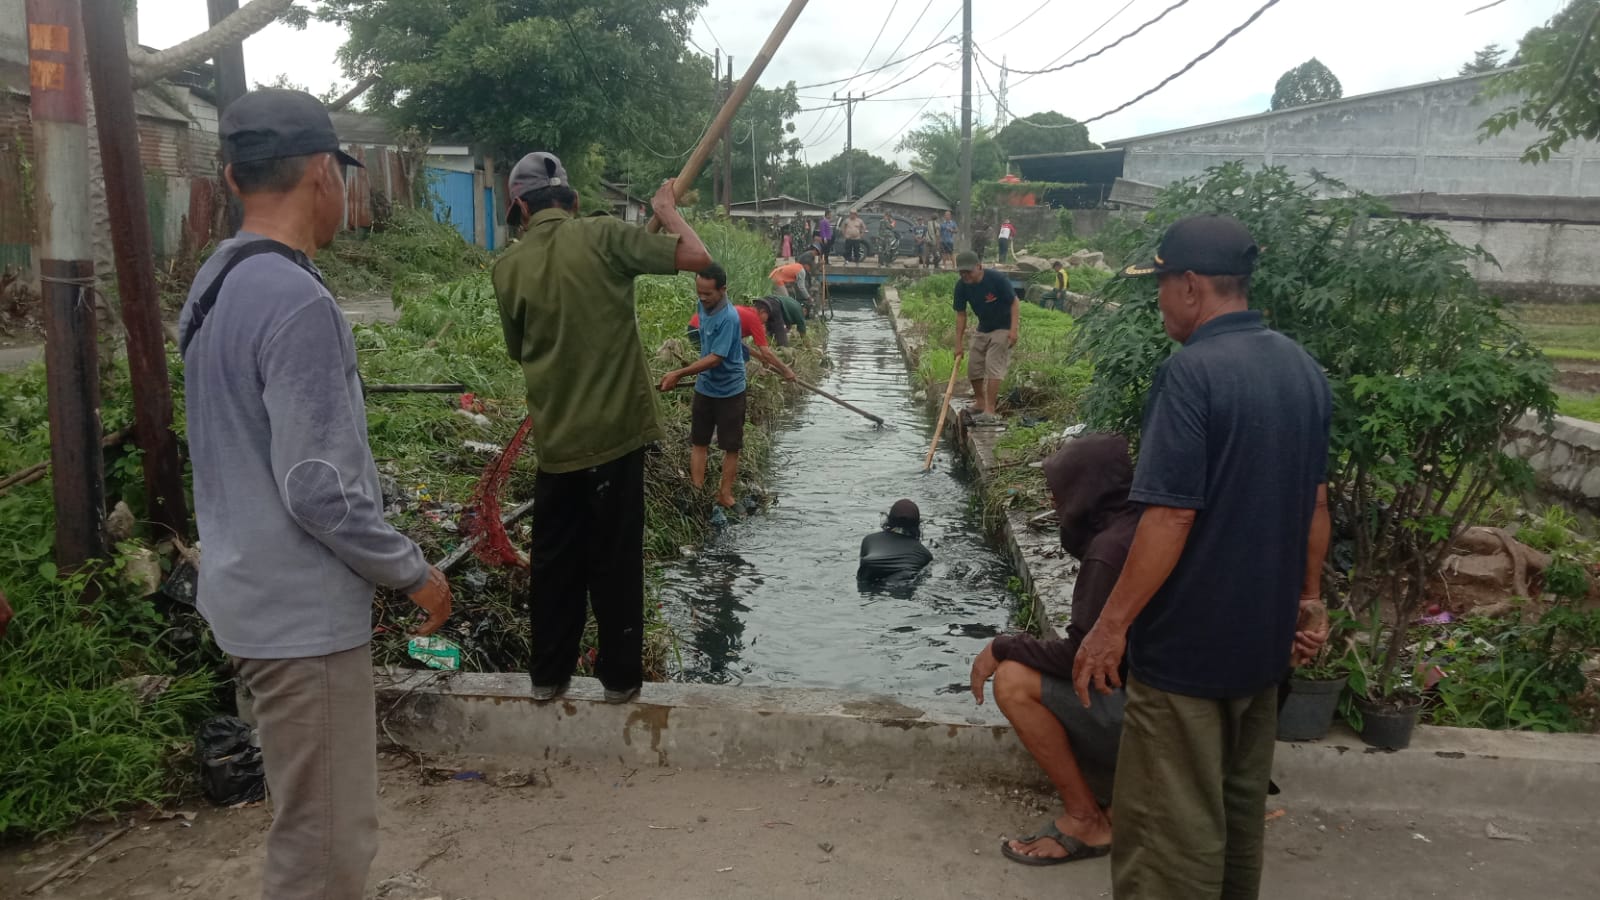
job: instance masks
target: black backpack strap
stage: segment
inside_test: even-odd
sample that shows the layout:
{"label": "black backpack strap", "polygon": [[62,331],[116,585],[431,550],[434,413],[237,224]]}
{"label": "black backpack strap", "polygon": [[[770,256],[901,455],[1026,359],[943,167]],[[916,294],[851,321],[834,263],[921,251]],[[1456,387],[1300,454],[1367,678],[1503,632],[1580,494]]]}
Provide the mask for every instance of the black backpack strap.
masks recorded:
{"label": "black backpack strap", "polygon": [[236,250],[214,278],[206,290],[194,303],[186,329],[179,341],[180,353],[184,353],[217,301],[226,278],[237,265],[252,257],[268,253],[281,256],[293,262],[325,286],[321,277],[303,253],[277,241],[263,238],[245,244]]}

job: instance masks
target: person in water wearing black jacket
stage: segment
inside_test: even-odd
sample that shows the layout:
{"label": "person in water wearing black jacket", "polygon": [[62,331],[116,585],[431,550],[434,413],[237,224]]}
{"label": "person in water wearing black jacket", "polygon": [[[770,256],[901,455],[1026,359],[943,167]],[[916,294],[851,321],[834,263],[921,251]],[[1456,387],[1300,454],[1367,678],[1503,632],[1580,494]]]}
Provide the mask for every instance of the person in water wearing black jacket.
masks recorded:
{"label": "person in water wearing black jacket", "polygon": [[902,499],[895,502],[888,513],[881,531],[865,536],[861,546],[858,581],[873,582],[895,578],[914,576],[932,561],[932,553],[921,543],[920,512],[914,501]]}
{"label": "person in water wearing black jacket", "polygon": [[1106,855],[1111,845],[1111,789],[1121,734],[1125,696],[1121,687],[1109,694],[1091,693],[1092,705],[1086,709],[1073,692],[1073,662],[1081,641],[1099,618],[1132,545],[1140,512],[1128,499],[1133,473],[1127,441],[1119,435],[1101,434],[1074,439],[1044,464],[1044,473],[1057,513],[1062,547],[1081,563],[1071,602],[1071,618],[1065,638],[1042,640],[1023,633],[998,636],[978,655],[971,669],[971,689],[979,705],[984,702],[984,684],[993,675],[995,700],[1025,746],[1054,784],[1064,804],[1064,813],[1029,836],[1001,842],[1005,857],[1029,865],[1052,865]]}

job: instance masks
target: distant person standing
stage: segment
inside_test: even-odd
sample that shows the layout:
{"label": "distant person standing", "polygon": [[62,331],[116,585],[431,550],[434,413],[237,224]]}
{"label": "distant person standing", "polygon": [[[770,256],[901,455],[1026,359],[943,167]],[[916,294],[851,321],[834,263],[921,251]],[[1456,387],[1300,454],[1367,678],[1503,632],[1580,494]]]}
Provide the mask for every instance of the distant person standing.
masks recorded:
{"label": "distant person standing", "polygon": [[925,266],[929,263],[928,247],[929,239],[929,228],[926,217],[918,217],[912,231],[918,265]]}
{"label": "distant person standing", "polygon": [[664,228],[660,235],[611,217],[578,217],[579,200],[558,157],[544,151],[524,155],[509,173],[507,222],[522,238],[497,258],[492,271],[509,356],[522,367],[538,467],[534,488],[528,605],[532,627],[531,681],[535,700],[553,700],[568,688],[590,607],[599,627],[599,653],[594,666],[608,702],[623,703],[637,696],[642,680],[643,617],[644,447],[663,438],[650,376],[636,328],[635,276],[701,269],[711,261],[703,243],[678,212],[670,180],[652,197],[652,209]]}
{"label": "distant person standing", "polygon": [[1248,309],[1248,287],[1259,250],[1243,224],[1229,216],[1203,215],[1180,220],[1166,231],[1152,265],[1127,268],[1127,275],[1157,274],[1158,300],[1166,333],[1184,346],[1158,368],[1147,400],[1130,500],[1143,508],[1124,569],[1097,623],[1084,638],[1073,664],[1075,691],[1086,708],[1094,691],[1107,696],[1123,683],[1118,671],[1127,650],[1126,710],[1114,789],[1112,872],[1116,897],[1251,898],[1259,895],[1264,839],[1264,812],[1274,748],[1279,681],[1291,663],[1313,655],[1327,638],[1327,616],[1321,600],[1321,574],[1330,528],[1325,496],[1332,394],[1321,368],[1296,342],[1266,327],[1261,312]]}
{"label": "distant person standing", "polygon": [[1045,307],[1064,311],[1069,282],[1069,274],[1061,261],[1057,260],[1052,263],[1053,283],[1053,289],[1045,293],[1041,305]]}
{"label": "distant person standing", "polygon": [[972,250],[981,262],[984,258],[990,234],[986,229],[975,229],[972,235]]}
{"label": "distant person standing", "polygon": [[1016,230],[1008,218],[1002,224],[998,232],[998,262],[1002,264],[1009,262],[1011,245]]}
{"label": "distant person standing", "polygon": [[378,840],[375,702],[370,646],[375,585],[386,585],[407,596],[428,615],[417,633],[437,632],[451,613],[451,593],[443,573],[429,565],[419,547],[385,521],[378,474],[368,443],[367,422],[352,330],[310,258],[333,240],[345,216],[345,167],[362,165],[343,152],[325,107],[304,92],[262,88],[229,104],[218,123],[225,180],[243,204],[242,230],[220,244],[198,273],[181,314],[179,347],[185,363],[188,438],[199,532],[205,550],[199,570],[198,605],[220,648],[232,658],[239,678],[252,694],[273,810],[261,895],[274,900],[361,899]]}
{"label": "distant person standing", "polygon": [[885,265],[893,265],[894,260],[898,253],[899,238],[898,233],[898,224],[892,213],[886,211],[880,220],[877,231],[880,257]]}
{"label": "distant person standing", "polygon": [[840,229],[846,242],[845,257],[848,263],[856,264],[862,261],[865,248],[866,225],[857,212],[852,210]]}
{"label": "distant person standing", "polygon": [[829,212],[825,212],[817,224],[817,237],[820,242],[820,250],[824,266],[830,264],[830,257],[833,251],[834,235],[834,226]]}
{"label": "distant person standing", "polygon": [[691,482],[697,491],[704,486],[711,440],[715,437],[724,455],[716,503],[723,509],[732,508],[740,454],[743,444],[747,399],[746,357],[741,337],[741,316],[726,297],[727,275],[721,266],[713,262],[697,274],[698,320],[702,359],[686,367],[665,374],[658,385],[662,393],[673,389],[684,378],[695,377],[694,394],[691,411]]}
{"label": "distant person standing", "polygon": [[[1011,351],[1019,337],[1020,306],[1013,286],[1002,273],[983,267],[975,253],[967,251],[958,255],[956,265],[961,275],[954,289],[953,306],[957,314],[954,348],[957,365],[965,354],[977,410],[973,422],[986,425],[999,424],[995,411],[999,387],[1006,375]],[[970,309],[977,319],[977,326],[971,333],[970,341],[966,340]]]}
{"label": "distant person standing", "polygon": [[946,261],[954,263],[955,243],[958,227],[951,211],[946,210],[942,221],[938,224],[940,257],[941,264]]}

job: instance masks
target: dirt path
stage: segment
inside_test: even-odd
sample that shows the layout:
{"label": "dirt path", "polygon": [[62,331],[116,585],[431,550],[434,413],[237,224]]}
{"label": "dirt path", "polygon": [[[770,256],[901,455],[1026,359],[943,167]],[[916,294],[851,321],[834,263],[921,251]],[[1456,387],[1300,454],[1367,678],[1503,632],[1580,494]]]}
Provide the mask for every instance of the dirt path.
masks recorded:
{"label": "dirt path", "polygon": [[[1109,896],[1108,863],[1102,860],[1054,868],[1024,868],[999,856],[998,841],[1043,818],[1033,797],[1004,796],[979,788],[844,784],[791,776],[657,770],[587,769],[540,763],[532,786],[508,787],[504,774],[527,761],[457,760],[453,766],[483,772],[487,780],[424,783],[414,762],[385,756],[381,798],[382,842],[370,882],[373,894],[389,900],[528,898],[710,898],[872,898],[1008,898]],[[1339,898],[1440,897],[1462,900],[1593,898],[1600,868],[1584,829],[1505,822],[1496,825],[1529,841],[1488,839],[1485,822],[1387,814],[1343,815],[1296,809],[1279,798],[1288,813],[1270,823],[1265,898]],[[181,820],[145,822],[101,852],[86,873],[64,878],[35,896],[102,900],[165,897],[255,900],[268,815],[262,808],[217,811],[190,804],[201,813],[190,826]],[[47,846],[0,851],[0,896],[9,897],[106,831],[100,826]]]}

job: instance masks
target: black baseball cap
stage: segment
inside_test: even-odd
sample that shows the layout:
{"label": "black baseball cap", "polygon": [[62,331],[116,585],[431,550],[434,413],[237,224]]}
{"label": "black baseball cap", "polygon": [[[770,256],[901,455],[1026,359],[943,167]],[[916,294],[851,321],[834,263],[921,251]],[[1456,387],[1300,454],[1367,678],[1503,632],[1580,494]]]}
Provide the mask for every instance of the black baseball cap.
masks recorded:
{"label": "black baseball cap", "polygon": [[342,150],[328,111],[320,101],[304,91],[264,88],[249,92],[227,106],[220,119],[219,129],[225,163],[245,163],[303,156],[319,153],[333,153],[342,165],[365,168],[361,162]]}
{"label": "black baseball cap", "polygon": [[1152,261],[1141,265],[1130,265],[1123,270],[1123,275],[1134,276],[1180,272],[1191,272],[1207,276],[1249,275],[1253,270],[1260,251],[1249,231],[1238,219],[1226,215],[1204,214],[1181,219],[1168,228]]}

